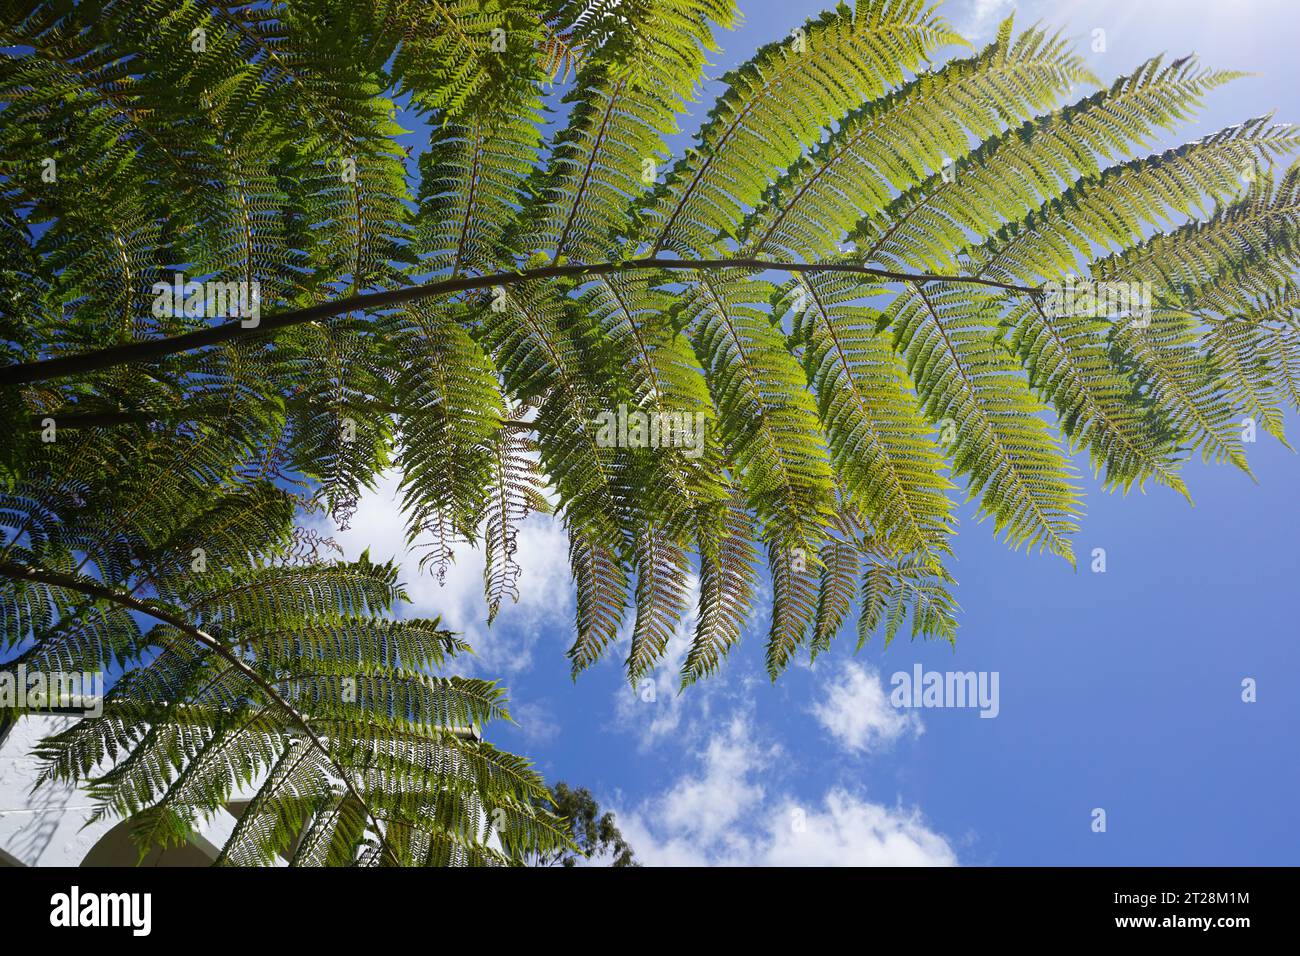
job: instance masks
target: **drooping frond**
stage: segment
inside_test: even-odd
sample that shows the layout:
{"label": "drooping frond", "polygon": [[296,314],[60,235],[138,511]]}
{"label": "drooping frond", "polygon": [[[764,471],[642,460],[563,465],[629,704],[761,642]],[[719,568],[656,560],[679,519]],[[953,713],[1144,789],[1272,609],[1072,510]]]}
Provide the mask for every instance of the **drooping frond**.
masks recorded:
{"label": "drooping frond", "polygon": [[869,517],[876,533],[898,543],[899,549],[936,555],[948,549],[947,538],[952,526],[951,505],[945,493],[952,483],[943,475],[944,460],[913,393],[906,372],[887,335],[877,330],[880,314],[862,302],[875,291],[855,281],[832,276],[816,276],[806,283],[796,279],[785,299],[795,305],[795,336],[806,341],[803,358],[807,377],[816,393],[819,413],[831,450],[831,462],[844,489]]}
{"label": "drooping frond", "polygon": [[855,542],[832,541],[823,546],[820,556],[821,571],[811,644],[811,656],[815,658],[817,654],[828,649],[832,641],[850,615],[855,603],[858,575],[864,555]]}
{"label": "drooping frond", "polygon": [[819,553],[810,553],[801,546],[788,544],[778,539],[770,539],[766,542],[772,579],[773,607],[766,648],[765,661],[767,673],[774,680],[788,665],[797,650],[809,640],[816,617],[821,558]]}
{"label": "drooping frond", "polygon": [[475,541],[486,503],[505,406],[494,369],[478,344],[452,316],[417,303],[384,323],[384,335],[393,341],[399,364],[394,388],[404,405],[397,414],[401,441],[399,463],[409,542],[415,542],[425,531],[433,537],[432,548],[424,557],[436,565],[442,577],[456,540]]}
{"label": "drooping frond", "polygon": [[782,538],[785,547],[802,547],[815,552],[816,528],[830,509],[831,474],[824,455],[824,438],[801,370],[762,308],[775,290],[738,272],[706,276],[679,300],[677,322],[687,331],[709,379],[714,403],[718,407],[720,432],[738,468],[748,502],[763,526]]}
{"label": "drooping frond", "polygon": [[894,638],[905,621],[910,617],[912,636],[924,635],[951,641],[955,634],[957,605],[948,591],[953,579],[940,568],[913,560],[891,557],[887,554],[871,556],[862,577],[860,587],[862,610],[858,620],[858,644],[859,650],[877,630],[883,628],[886,645]]}
{"label": "drooping frond", "polygon": [[635,601],[636,611],[627,665],[628,680],[634,685],[651,670],[667,650],[668,643],[687,609],[689,595],[688,586],[689,563],[688,554],[681,533],[674,534],[673,529],[650,525],[640,531],[634,547],[634,567],[636,575]]}
{"label": "drooping frond", "polygon": [[521,571],[515,557],[520,526],[530,513],[547,513],[550,509],[537,474],[534,444],[529,438],[522,423],[512,421],[496,431],[490,454],[491,477],[489,494],[484,507],[485,517],[483,536],[485,551],[484,584],[489,626],[495,618],[504,600],[518,601],[518,581]]}
{"label": "drooping frond", "polygon": [[574,675],[595,663],[615,640],[626,609],[628,576],[617,555],[611,552],[590,536],[570,530],[570,564],[576,587],[576,615],[575,640],[568,653]]}
{"label": "drooping frond", "polygon": [[1080,506],[1077,486],[1057,443],[1040,416],[1044,406],[1034,398],[1017,366],[994,335],[999,298],[970,291],[929,287],[918,283],[896,297],[886,313],[927,417],[938,426],[957,474],[967,476],[971,495],[980,497],[982,512],[994,516],[996,530],[1005,530],[1008,543],[1044,547],[1074,562],[1069,540]]}
{"label": "drooping frond", "polygon": [[699,537],[700,567],[700,594],[692,643],[682,666],[681,678],[683,687],[714,673],[729,650],[740,640],[749,612],[749,603],[754,592],[755,564],[757,559],[752,522],[741,501],[732,498],[701,508],[698,520],[702,527]]}

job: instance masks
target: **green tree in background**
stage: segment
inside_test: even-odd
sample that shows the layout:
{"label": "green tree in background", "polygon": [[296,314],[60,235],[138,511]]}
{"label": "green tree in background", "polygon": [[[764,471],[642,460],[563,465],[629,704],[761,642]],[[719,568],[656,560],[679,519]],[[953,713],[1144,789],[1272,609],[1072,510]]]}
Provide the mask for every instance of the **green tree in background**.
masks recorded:
{"label": "green tree in background", "polygon": [[[689,150],[671,156],[666,143],[698,91],[716,32],[738,16],[730,0],[376,0],[226,5],[170,0],[0,3],[0,649],[12,667],[121,672],[103,712],[42,745],[49,778],[90,780],[104,813],[134,816],[143,843],[180,840],[242,785],[258,792],[224,854],[229,863],[519,863],[573,851],[533,769],[479,739],[477,727],[507,713],[495,683],[450,675],[467,648],[435,622],[395,618],[404,594],[392,564],[336,561],[313,529],[328,515],[345,527],[365,489],[396,468],[409,540],[424,550],[420,570],[442,575],[460,545],[483,547],[489,621],[517,595],[516,532],[529,513],[553,510],[566,529],[578,600],[570,658],[575,673],[603,658],[627,625],[629,681],[653,672],[679,624],[693,617],[681,684],[712,674],[741,636],[764,572],[772,583],[765,662],[774,680],[799,651],[815,657],[856,614],[859,646],[877,631],[954,639],[957,615],[946,565],[956,524],[953,491],[970,496],[1008,542],[1069,559],[1083,501],[1070,453],[1083,451],[1110,490],[1153,484],[1187,495],[1180,467],[1195,455],[1248,470],[1244,449],[1257,427],[1283,441],[1282,408],[1300,406],[1300,329],[1295,320],[1300,167],[1282,163],[1300,135],[1262,116],[1152,156],[1143,152],[1236,74],[1159,56],[1106,86],[1057,33],[1005,23],[989,45],[973,51],[925,0],[862,0],[794,26],[729,75]],[[399,106],[429,131],[413,159],[400,141]]]}
{"label": "green tree in background", "polygon": [[546,802],[540,809],[554,812],[569,822],[576,847],[566,847],[549,853],[539,854],[538,865],[574,867],[581,861],[592,861],[613,867],[638,867],[633,850],[617,827],[614,814],[607,811],[603,813],[593,795],[585,788],[572,789],[562,781],[552,786],[553,804]]}

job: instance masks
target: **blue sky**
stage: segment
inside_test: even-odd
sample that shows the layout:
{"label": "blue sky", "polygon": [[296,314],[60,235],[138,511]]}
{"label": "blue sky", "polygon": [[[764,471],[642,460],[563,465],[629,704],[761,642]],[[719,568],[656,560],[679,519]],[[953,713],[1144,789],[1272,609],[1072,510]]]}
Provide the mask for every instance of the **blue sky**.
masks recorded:
{"label": "blue sky", "polygon": [[[480,556],[464,552],[443,586],[404,562],[416,614],[441,614],[476,646],[477,672],[505,679],[519,726],[488,728],[493,741],[535,758],[548,778],[589,787],[618,817],[640,857],[648,863],[1293,864],[1300,861],[1300,830],[1291,808],[1300,778],[1293,730],[1300,724],[1295,542],[1300,539],[1300,459],[1263,433],[1248,449],[1258,483],[1230,468],[1191,463],[1184,469],[1196,506],[1165,490],[1109,496],[1087,479],[1087,512],[1076,540],[1080,570],[1052,557],[1011,552],[963,507],[954,567],[963,612],[957,645],[875,640],[856,656],[847,634],[812,668],[796,665],[774,686],[763,676],[764,613],[718,677],[678,697],[669,667],[647,701],[624,684],[617,653],[573,682],[563,652],[571,640],[572,598],[562,533],[545,520],[534,520],[520,538],[521,602],[504,610],[490,632],[483,624]],[[988,40],[1002,16],[1062,25],[1107,82],[1156,52],[1199,53],[1210,66],[1258,71],[1214,95],[1199,117],[1160,147],[1275,109],[1279,120],[1300,120],[1300,69],[1290,41],[1298,18],[1289,0],[1065,0],[961,0],[942,5],[944,14],[973,41]],[[888,701],[890,675],[920,665],[926,670],[998,672],[1001,709],[993,720],[972,709],[897,710]],[[724,37],[714,76],[822,8],[820,3],[741,1],[746,24]],[[363,500],[351,530],[335,535],[352,554],[368,544],[376,556],[402,556],[402,523],[389,481]],[[1089,570],[1093,548],[1106,549],[1106,573]],[[1241,701],[1244,678],[1257,681],[1257,702]],[[1106,30],[1106,52],[1090,52],[1094,29]],[[1106,811],[1106,832],[1093,832],[1095,808]],[[1294,442],[1300,425],[1293,415],[1286,424]]]}

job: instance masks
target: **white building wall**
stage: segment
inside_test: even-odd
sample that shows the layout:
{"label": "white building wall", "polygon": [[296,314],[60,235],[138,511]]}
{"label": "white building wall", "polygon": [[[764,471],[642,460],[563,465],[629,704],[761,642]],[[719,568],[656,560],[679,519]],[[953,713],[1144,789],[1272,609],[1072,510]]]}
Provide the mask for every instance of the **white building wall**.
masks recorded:
{"label": "white building wall", "polygon": [[[81,787],[48,782],[32,792],[41,767],[31,753],[42,738],[71,727],[77,717],[49,714],[26,714],[13,724],[0,740],[0,865],[78,867],[95,850],[91,865],[136,866],[204,866],[217,858],[237,822],[229,812],[221,811],[194,834],[185,848],[151,852],[142,862],[120,818],[102,819],[86,825],[96,807]],[[235,794],[232,803],[251,798],[263,780],[257,778],[245,794]],[[479,810],[479,836],[489,830],[489,817]],[[500,851],[500,839],[494,831],[487,838],[488,845]],[[478,727],[463,732],[478,739]],[[285,860],[277,859],[276,866],[286,866]]]}
{"label": "white building wall", "polygon": [[[81,787],[47,782],[33,793],[32,789],[41,769],[31,752],[42,738],[72,726],[76,717],[31,713],[20,718],[0,741],[0,865],[79,867],[93,848],[108,836],[98,857],[123,865],[135,865],[135,848],[123,830],[112,833],[121,821],[117,819],[102,819],[86,826],[95,806]],[[234,825],[234,817],[223,811],[190,841],[191,846],[179,852],[170,850],[146,859],[145,865],[200,865],[215,859]]]}

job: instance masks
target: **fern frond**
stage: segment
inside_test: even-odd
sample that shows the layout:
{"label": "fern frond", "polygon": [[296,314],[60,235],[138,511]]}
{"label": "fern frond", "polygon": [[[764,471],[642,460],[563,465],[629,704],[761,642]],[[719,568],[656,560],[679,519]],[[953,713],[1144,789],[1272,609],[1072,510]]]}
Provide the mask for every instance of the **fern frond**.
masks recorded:
{"label": "fern frond", "polygon": [[484,542],[485,550],[484,590],[488,613],[488,625],[492,623],[505,599],[518,600],[518,580],[522,570],[515,559],[520,525],[531,512],[547,513],[550,509],[537,473],[534,444],[520,425],[510,423],[497,432],[491,459],[491,485],[485,508]]}
{"label": "fern frond", "polygon": [[1007,222],[1016,221],[1048,199],[1063,193],[1079,175],[1097,175],[1102,164],[1148,144],[1159,130],[1167,130],[1190,114],[1207,92],[1235,78],[1237,74],[1199,69],[1193,57],[1166,64],[1158,56],[1110,87],[1059,110],[1036,117],[985,142],[944,169],[936,170],[929,179],[893,200],[885,210],[860,222],[849,235],[864,261],[940,270],[950,266],[955,253],[971,243],[971,234],[986,238]]}
{"label": "fern frond", "polygon": [[814,552],[820,524],[830,512],[830,472],[823,453],[825,441],[800,370],[758,304],[773,293],[771,286],[736,273],[707,276],[678,302],[679,323],[688,331],[707,376],[718,412],[722,441],[728,446],[748,501],[762,525],[783,538],[786,546]]}
{"label": "fern frond", "polygon": [[679,625],[687,609],[689,564],[686,548],[671,528],[648,526],[638,532],[633,554],[633,566],[636,574],[635,601],[635,619],[626,667],[629,682],[633,685],[652,670],[666,651],[674,631]]}
{"label": "fern frond", "polygon": [[1091,82],[1091,75],[1061,38],[1033,28],[1012,41],[1010,18],[1003,23],[996,40],[975,57],[955,60],[936,71],[929,71],[847,115],[827,139],[798,161],[770,188],[761,206],[746,219],[741,240],[746,251],[811,259],[830,255],[839,249],[841,240],[862,217],[876,213],[898,192],[910,188],[951,158],[966,154],[972,135],[982,141],[1002,131],[1009,120],[1031,117],[1034,110],[1050,108],[1074,83]]}
{"label": "fern frond", "polygon": [[884,0],[839,9],[808,22],[786,41],[765,45],[748,63],[724,77],[727,88],[698,137],[699,145],[677,163],[645,213],[644,234],[655,252],[665,249],[688,255],[714,247],[720,237],[735,235],[740,217],[760,198],[768,176],[787,168],[826,125],[898,82],[939,47],[961,41],[923,0]]}
{"label": "fern frond", "polygon": [[951,642],[955,636],[957,606],[947,588],[954,581],[942,568],[908,559],[892,558],[887,553],[873,555],[868,562],[861,581],[862,607],[858,622],[858,649],[862,647],[879,628],[884,628],[886,647],[910,615],[912,637],[922,636],[940,638]]}
{"label": "fern frond", "polygon": [[940,440],[950,439],[948,451],[956,474],[967,476],[971,497],[980,496],[982,512],[994,516],[996,530],[1005,530],[1008,543],[1044,547],[1074,562],[1068,535],[1077,529],[1073,519],[1080,509],[1078,490],[1059,447],[1040,416],[1043,407],[1032,395],[1014,363],[991,332],[997,317],[997,300],[981,293],[954,289],[928,289],[918,284],[899,294],[886,312],[928,418],[940,427]]}
{"label": "fern frond", "polygon": [[902,552],[921,551],[936,556],[948,549],[947,537],[952,527],[951,503],[944,492],[953,485],[943,474],[944,461],[911,390],[907,374],[888,337],[877,330],[881,315],[862,303],[881,291],[848,278],[824,274],[798,277],[778,306],[795,305],[795,338],[806,342],[803,358],[808,380],[817,395],[819,416],[826,430],[832,464],[842,488],[869,518],[876,534],[893,542]]}
{"label": "fern frond", "polygon": [[692,643],[682,665],[681,682],[683,688],[715,672],[722,660],[742,635],[754,589],[757,550],[754,545],[755,528],[741,501],[734,498],[700,507],[697,519],[702,527],[699,534],[700,571],[700,594]]}
{"label": "fern frond", "polygon": [[574,676],[597,661],[609,645],[615,641],[625,611],[628,598],[628,575],[618,556],[579,529],[570,529],[570,564],[576,587],[576,634],[574,643],[567,652]]}

